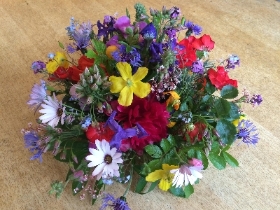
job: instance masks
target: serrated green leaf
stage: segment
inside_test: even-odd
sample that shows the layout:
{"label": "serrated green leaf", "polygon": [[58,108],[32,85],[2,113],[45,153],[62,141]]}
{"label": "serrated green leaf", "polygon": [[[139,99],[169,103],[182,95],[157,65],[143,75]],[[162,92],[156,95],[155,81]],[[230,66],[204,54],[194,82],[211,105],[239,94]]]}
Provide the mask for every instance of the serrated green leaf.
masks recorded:
{"label": "serrated green leaf", "polygon": [[223,118],[229,116],[230,108],[230,103],[226,100],[222,98],[217,99],[214,103],[214,105],[217,115],[221,118]]}
{"label": "serrated green leaf", "polygon": [[185,193],[183,189],[181,188],[176,188],[173,186],[169,189],[169,193],[170,192],[174,195],[178,197],[182,197],[185,198]]}
{"label": "serrated green leaf", "polygon": [[203,164],[204,170],[207,169],[209,162],[208,164],[208,159],[205,154],[202,150],[196,150],[196,158],[201,160]]}
{"label": "serrated green leaf", "polygon": [[204,51],[201,51],[197,50],[196,53],[196,55],[198,59],[202,59],[204,56]]}
{"label": "serrated green leaf", "polygon": [[176,144],[175,138],[171,135],[169,135],[167,139],[172,146],[175,146]]}
{"label": "serrated green leaf", "polygon": [[221,97],[225,99],[232,99],[238,96],[238,89],[230,85],[227,85],[223,87],[221,91]]}
{"label": "serrated green leaf", "polygon": [[214,93],[216,89],[215,86],[214,86],[210,83],[208,81],[205,88],[208,94],[210,95]]}
{"label": "serrated green leaf", "polygon": [[223,156],[220,156],[213,153],[210,153],[209,155],[209,159],[214,166],[215,167],[220,170],[224,169],[226,166],[226,162]]}
{"label": "serrated green leaf", "polygon": [[179,162],[177,155],[176,157],[175,152],[173,148],[171,151],[170,149],[170,152],[165,155],[163,159],[162,163],[165,163],[171,165],[178,165],[178,160]]}
{"label": "serrated green leaf", "polygon": [[156,158],[160,158],[162,156],[162,152],[160,148],[156,145],[147,145],[145,148],[145,150],[151,157]]}
{"label": "serrated green leaf", "polygon": [[191,184],[187,184],[189,185],[185,186],[184,191],[186,199],[187,198],[189,198],[191,194],[195,193],[194,192],[194,189],[192,185]]}
{"label": "serrated green leaf", "polygon": [[86,51],[88,52],[84,54],[87,56],[87,58],[92,59],[96,57],[96,53],[92,50],[91,51],[90,49]]}
{"label": "serrated green leaf", "polygon": [[212,95],[206,95],[202,98],[202,102],[205,103],[209,100],[210,100],[211,96]]}
{"label": "serrated green leaf", "polygon": [[188,157],[193,158],[195,157],[196,153],[195,149],[189,149],[187,153]]}
{"label": "serrated green leaf", "polygon": [[239,119],[240,115],[239,112],[239,108],[235,103],[231,102],[229,102],[230,104],[230,108],[229,117],[226,119],[229,121],[234,121],[235,119]]}
{"label": "serrated green leaf", "polygon": [[59,41],[58,40],[59,46],[60,48],[65,49],[64,45]]}
{"label": "serrated green leaf", "polygon": [[168,140],[167,139],[163,139],[160,143],[161,148],[163,149],[164,153],[167,153],[172,147],[172,146]]}
{"label": "serrated green leaf", "polygon": [[216,129],[220,137],[220,138],[224,144],[232,144],[233,142],[236,138],[236,127],[230,122],[224,119],[217,121]]}
{"label": "serrated green leaf", "polygon": [[96,52],[96,54],[101,55],[105,54],[106,46],[102,41],[96,39],[92,39],[92,43]]}
{"label": "serrated green leaf", "polygon": [[136,193],[141,193],[144,189],[147,183],[146,179],[144,178],[146,177],[140,177],[137,183],[135,190]]}
{"label": "serrated green leaf", "polygon": [[161,169],[162,163],[161,165],[161,160],[160,159],[156,159],[151,161],[147,164],[149,167],[151,172],[152,172],[158,169]]}
{"label": "serrated green leaf", "polygon": [[238,161],[232,156],[228,153],[226,152],[222,152],[222,153],[224,157],[224,158],[229,165],[233,167],[238,167],[239,165]]}
{"label": "serrated green leaf", "polygon": [[215,154],[219,154],[220,152],[220,144],[218,142],[214,141],[213,140],[211,147],[211,151],[210,152]]}

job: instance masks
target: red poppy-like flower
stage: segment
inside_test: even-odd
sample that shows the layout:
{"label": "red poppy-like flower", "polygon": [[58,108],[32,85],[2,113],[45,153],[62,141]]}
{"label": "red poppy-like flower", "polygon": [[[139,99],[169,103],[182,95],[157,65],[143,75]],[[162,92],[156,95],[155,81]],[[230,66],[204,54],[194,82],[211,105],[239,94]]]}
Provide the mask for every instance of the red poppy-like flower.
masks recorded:
{"label": "red poppy-like flower", "polygon": [[213,49],[214,47],[215,42],[213,41],[209,35],[204,34],[203,36],[198,39],[197,40],[194,36],[190,37],[191,42],[192,40],[192,45],[195,49],[200,50],[204,50],[209,51]]}
{"label": "red poppy-like flower", "polygon": [[188,130],[188,134],[190,138],[191,143],[194,143],[196,141],[201,141],[204,134],[205,128],[206,130],[206,125],[200,122],[196,122],[194,125],[194,126],[193,130],[189,131]]}
{"label": "red poppy-like flower", "polygon": [[188,67],[192,66],[192,63],[197,60],[196,53],[196,51],[192,45],[192,39],[191,37],[181,40],[178,44],[177,51],[178,53],[176,57],[179,62],[179,67],[182,68]]}
{"label": "red poppy-like flower", "polygon": [[88,139],[91,143],[95,143],[95,139],[96,141],[97,139],[101,141],[103,139],[104,139],[109,142],[111,142],[110,141],[115,133],[107,126],[104,129],[104,124],[106,123],[99,123],[98,125],[94,126],[94,127],[90,125],[87,129],[86,131],[86,135]]}
{"label": "red poppy-like flower", "polygon": [[214,69],[210,69],[208,72],[208,76],[212,84],[217,88],[221,90],[224,86],[229,85],[236,87],[237,87],[237,80],[230,79],[228,75],[228,72],[225,71],[224,67],[220,66],[218,66],[216,72]]}
{"label": "red poppy-like flower", "polygon": [[122,140],[121,150],[126,151],[131,148],[139,154],[143,152],[144,147],[149,144],[153,144],[155,142],[159,142],[163,138],[167,137],[167,127],[169,115],[168,111],[166,109],[166,103],[160,103],[152,98],[144,98],[142,99],[134,96],[133,101],[131,105],[126,107],[119,105],[117,107],[118,114],[117,114],[115,119],[122,123],[124,129],[134,127],[137,123],[143,127],[148,134],[149,135],[141,138],[135,137],[130,138]]}

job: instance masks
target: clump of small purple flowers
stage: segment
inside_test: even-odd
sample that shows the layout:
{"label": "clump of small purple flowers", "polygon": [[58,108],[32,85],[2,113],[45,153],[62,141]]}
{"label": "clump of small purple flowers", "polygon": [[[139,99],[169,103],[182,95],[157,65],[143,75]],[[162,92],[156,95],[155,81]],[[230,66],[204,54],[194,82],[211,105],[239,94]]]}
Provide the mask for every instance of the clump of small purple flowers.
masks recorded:
{"label": "clump of small purple flowers", "polygon": [[202,31],[202,28],[198,25],[197,25],[190,21],[186,21],[184,24],[184,28],[185,26],[187,30],[186,35],[186,36],[190,36],[192,33],[196,35],[200,35]]}
{"label": "clump of small purple flowers", "polygon": [[203,74],[204,72],[203,62],[199,60],[198,60],[194,62],[193,61],[191,69],[193,73]]}
{"label": "clump of small purple flowers", "polygon": [[130,210],[130,209],[126,201],[126,198],[122,196],[121,197],[116,199],[117,198],[115,198],[110,194],[105,194],[103,198],[103,202],[101,208],[100,206],[100,210],[104,210],[108,207],[112,207],[113,209],[114,210]]}
{"label": "clump of small purple flowers", "polygon": [[117,50],[112,53],[112,57],[113,57],[115,61],[120,62],[126,62],[130,63],[133,67],[137,67],[141,66],[141,62],[142,63],[140,54],[136,48],[131,47],[130,51],[127,51],[127,50],[125,45],[121,45],[119,49],[120,50]]}
{"label": "clump of small purple flowers", "polygon": [[253,105],[253,107],[257,106],[261,104],[263,100],[261,95],[257,94],[254,94],[250,100],[249,102]]}
{"label": "clump of small purple flowers", "polygon": [[248,120],[243,120],[241,121],[240,121],[237,127],[237,132],[236,136],[237,138],[242,140],[245,143],[249,145],[250,144],[254,144],[258,143],[259,138],[258,135],[256,126],[250,121]]}
{"label": "clump of small purple flowers", "polygon": [[46,64],[44,62],[40,61],[34,61],[31,66],[32,71],[33,69],[34,74],[36,74],[43,71],[46,66]]}
{"label": "clump of small purple flowers", "polygon": [[171,19],[175,19],[179,18],[179,17],[181,14],[181,12],[179,8],[177,7],[173,7],[169,10],[170,18]]}
{"label": "clump of small purple flowers", "polygon": [[227,63],[225,67],[225,69],[235,69],[235,67],[240,65],[240,60],[238,56],[236,55],[231,55],[226,61]]}

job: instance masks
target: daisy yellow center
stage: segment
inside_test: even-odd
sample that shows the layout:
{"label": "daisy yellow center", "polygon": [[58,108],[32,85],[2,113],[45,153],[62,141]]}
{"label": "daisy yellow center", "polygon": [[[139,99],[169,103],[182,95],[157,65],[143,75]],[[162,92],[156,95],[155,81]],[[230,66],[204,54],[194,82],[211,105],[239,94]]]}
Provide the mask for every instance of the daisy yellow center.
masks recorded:
{"label": "daisy yellow center", "polygon": [[105,163],[108,164],[112,163],[112,157],[109,155],[105,155],[104,160]]}
{"label": "daisy yellow center", "polygon": [[63,109],[62,108],[58,108],[57,111],[57,116],[60,116],[58,117],[62,116],[63,112]]}
{"label": "daisy yellow center", "polygon": [[130,87],[134,84],[133,83],[131,79],[127,79],[127,86]]}

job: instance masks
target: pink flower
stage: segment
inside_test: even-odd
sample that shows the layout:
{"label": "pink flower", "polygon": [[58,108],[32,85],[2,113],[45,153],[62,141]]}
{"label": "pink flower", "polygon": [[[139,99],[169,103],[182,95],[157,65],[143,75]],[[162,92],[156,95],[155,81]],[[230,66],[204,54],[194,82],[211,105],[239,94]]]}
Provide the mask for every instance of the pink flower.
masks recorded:
{"label": "pink flower", "polygon": [[127,16],[123,16],[117,19],[115,25],[114,23],[114,28],[119,30],[123,33],[126,34],[126,30],[128,27],[132,28],[131,23],[130,25],[130,20]]}

